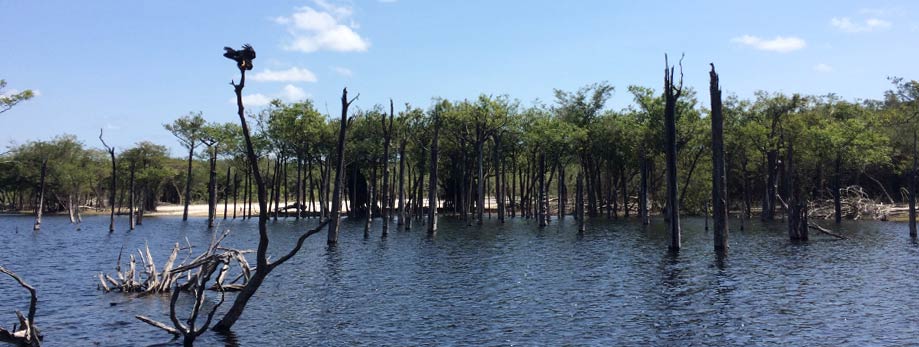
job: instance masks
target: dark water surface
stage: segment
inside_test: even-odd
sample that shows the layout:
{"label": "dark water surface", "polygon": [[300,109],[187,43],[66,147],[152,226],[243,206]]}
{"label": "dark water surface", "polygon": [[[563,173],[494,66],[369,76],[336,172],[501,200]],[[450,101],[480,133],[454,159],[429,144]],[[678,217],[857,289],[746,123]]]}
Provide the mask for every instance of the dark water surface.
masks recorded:
{"label": "dark water surface", "polygon": [[[438,345],[455,346],[568,345],[622,345],[851,346],[915,344],[919,335],[919,246],[908,238],[905,223],[849,222],[840,229],[850,240],[837,240],[818,234],[810,242],[798,244],[787,241],[782,223],[748,226],[746,231],[732,231],[730,255],[720,260],[711,250],[711,233],[703,230],[701,219],[684,219],[684,250],[677,255],[668,254],[664,224],[658,220],[649,228],[623,222],[591,221],[587,232],[579,236],[571,219],[539,230],[532,221],[510,220],[503,226],[487,220],[485,227],[470,227],[445,217],[436,238],[428,239],[420,227],[408,232],[393,232],[387,240],[379,239],[379,221],[371,239],[362,239],[362,223],[345,222],[338,248],[327,249],[324,232],[309,239],[300,254],[270,275],[234,329],[235,337],[208,333],[199,339],[200,345],[280,346],[285,345]],[[38,289],[37,324],[44,330],[46,346],[96,345],[111,346],[174,344],[169,335],[132,318],[139,313],[167,321],[168,297],[136,297],[116,293],[104,294],[96,289],[98,272],[112,273],[120,247],[130,250],[148,244],[160,267],[175,242],[188,238],[194,246],[205,246],[211,238],[204,219],[149,218],[134,232],[125,231],[126,220],[119,220],[119,230],[109,235],[106,217],[89,217],[79,231],[63,217],[46,218],[41,232],[32,232],[29,217],[0,217],[0,263],[17,272]],[[15,320],[13,306],[25,310],[29,296],[10,279],[0,279],[0,324],[8,328]],[[300,231],[316,223],[313,219],[297,223],[290,220],[270,224],[273,255],[286,252]],[[257,239],[255,221],[230,221],[221,226],[234,230],[225,245],[253,249]]]}

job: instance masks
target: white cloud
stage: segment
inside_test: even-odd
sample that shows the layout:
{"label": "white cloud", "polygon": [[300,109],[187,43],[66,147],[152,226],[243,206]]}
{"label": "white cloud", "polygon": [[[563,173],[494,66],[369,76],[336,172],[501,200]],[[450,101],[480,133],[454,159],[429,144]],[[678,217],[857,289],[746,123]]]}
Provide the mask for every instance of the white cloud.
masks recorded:
{"label": "white cloud", "polygon": [[287,70],[275,71],[266,69],[253,75],[252,79],[256,81],[265,82],[315,82],[318,80],[315,74],[309,70],[304,68],[293,67]]}
{"label": "white cloud", "polygon": [[[263,106],[268,105],[273,98],[272,98],[260,93],[253,94],[243,95],[243,101],[244,105],[249,106]],[[231,103],[235,103],[237,101],[234,99],[230,99]]]}
{"label": "white cloud", "polygon": [[300,101],[310,96],[303,89],[290,84],[288,84],[283,87],[282,99],[289,101]]}
{"label": "white cloud", "polygon": [[337,67],[337,66],[332,68],[334,72],[342,76],[346,77],[350,77],[354,74],[353,73],[350,69],[342,67]]}
{"label": "white cloud", "polygon": [[839,17],[841,18],[833,17],[830,22],[831,25],[839,30],[850,33],[869,32],[877,30],[884,30],[889,29],[892,25],[892,23],[888,21],[876,18],[869,18],[860,23],[858,22],[853,22],[849,17]]}
{"label": "white cloud", "polygon": [[352,19],[353,11],[351,7],[334,5],[324,0],[313,0],[317,8],[306,6],[298,8],[288,17],[279,17],[275,19],[276,23],[286,26],[288,31],[292,35],[291,41],[283,47],[288,50],[297,51],[308,53],[324,50],[343,52],[363,52],[369,48],[370,43],[354,31],[359,27]]}
{"label": "white cloud", "polygon": [[833,71],[833,67],[829,65],[823,63],[819,63],[813,67],[814,70],[818,72],[824,72],[824,73]]}
{"label": "white cloud", "polygon": [[[300,101],[309,98],[310,94],[304,91],[303,89],[291,84],[286,84],[278,94],[272,95],[268,95],[261,93],[248,94],[243,96],[243,102],[245,106],[252,107],[259,107],[268,105],[273,99],[280,99],[284,101],[291,102]],[[228,99],[228,103],[236,104],[236,98]]]}
{"label": "white cloud", "polygon": [[733,39],[732,42],[739,43],[753,48],[758,50],[771,51],[785,53],[805,48],[806,46],[806,41],[800,38],[792,36],[788,37],[778,36],[770,40],[761,38],[756,36],[744,35]]}

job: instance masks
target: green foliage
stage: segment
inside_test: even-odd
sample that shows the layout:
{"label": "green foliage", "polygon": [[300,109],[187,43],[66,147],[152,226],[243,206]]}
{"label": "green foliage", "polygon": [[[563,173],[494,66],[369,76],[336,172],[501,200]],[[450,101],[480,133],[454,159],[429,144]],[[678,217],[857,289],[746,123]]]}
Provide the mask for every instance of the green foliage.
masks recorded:
{"label": "green foliage", "polygon": [[7,111],[17,104],[23,101],[28,100],[35,96],[34,92],[30,90],[26,90],[19,92],[6,93],[2,90],[6,87],[7,83],[5,80],[0,79],[0,114]]}

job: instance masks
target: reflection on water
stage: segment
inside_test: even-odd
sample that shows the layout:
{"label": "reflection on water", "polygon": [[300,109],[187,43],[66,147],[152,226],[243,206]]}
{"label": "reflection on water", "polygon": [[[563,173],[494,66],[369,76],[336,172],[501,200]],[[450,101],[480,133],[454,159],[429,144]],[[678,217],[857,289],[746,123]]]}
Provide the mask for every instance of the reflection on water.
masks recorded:
{"label": "reflection on water", "polygon": [[[659,220],[647,227],[622,222],[590,221],[586,232],[579,235],[575,221],[568,220],[540,229],[528,220],[510,220],[503,226],[487,220],[484,226],[466,226],[464,222],[442,217],[437,237],[428,237],[420,225],[410,232],[396,231],[381,241],[378,220],[374,224],[377,233],[364,240],[362,222],[343,222],[339,246],[328,247],[322,234],[309,240],[300,254],[270,275],[230,335],[209,333],[198,339],[201,345],[250,346],[275,345],[588,345],[909,345],[919,330],[919,303],[910,299],[919,282],[919,268],[915,267],[919,245],[907,238],[903,224],[864,222],[844,224],[840,231],[851,239],[837,240],[817,234],[807,243],[788,243],[783,223],[747,225],[745,231],[733,231],[728,255],[712,252],[712,234],[702,229],[702,219],[684,219],[684,249],[678,253],[669,252],[665,225]],[[134,319],[136,313],[167,321],[168,297],[133,297],[96,291],[96,273],[112,271],[121,246],[126,252],[148,244],[158,264],[163,262],[175,241],[204,247],[211,238],[204,219],[149,218],[134,232],[107,233],[107,217],[89,217],[80,230],[60,217],[45,218],[41,232],[32,232],[29,217],[0,217],[0,261],[37,287],[40,301],[37,316],[48,346],[89,345],[179,345],[179,341]],[[315,220],[271,222],[271,255],[288,251],[301,231],[315,224]],[[8,325],[14,321],[13,308],[25,309],[29,296],[11,281],[0,281],[0,322]],[[257,240],[256,221],[227,221],[222,226],[234,230],[225,245],[253,249]]]}

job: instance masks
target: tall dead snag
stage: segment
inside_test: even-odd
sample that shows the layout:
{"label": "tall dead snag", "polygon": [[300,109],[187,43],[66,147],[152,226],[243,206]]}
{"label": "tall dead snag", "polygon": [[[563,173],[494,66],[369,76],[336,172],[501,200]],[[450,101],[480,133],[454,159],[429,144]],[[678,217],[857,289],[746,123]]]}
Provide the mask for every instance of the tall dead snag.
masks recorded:
{"label": "tall dead snag", "polygon": [[40,175],[40,184],[38,196],[38,203],[35,209],[35,222],[33,226],[33,230],[40,230],[42,219],[42,215],[43,211],[44,203],[45,181],[47,173],[47,158],[42,160]]}
{"label": "tall dead snag", "polygon": [[115,200],[116,186],[117,176],[115,154],[115,148],[107,145],[103,138],[103,131],[100,127],[100,133],[99,138],[106,150],[110,154],[112,173],[112,179],[111,183],[109,199],[110,211],[110,222],[109,231],[114,233]]}
{"label": "tall dead snag", "polygon": [[917,182],[917,174],[919,174],[919,150],[917,150],[917,132],[914,130],[913,153],[913,163],[911,172],[909,176],[909,233],[911,238],[917,238],[917,225],[916,218],[917,220],[916,204]]}
{"label": "tall dead snag", "polygon": [[218,138],[205,135],[199,141],[207,147],[207,151],[209,155],[209,164],[208,195],[208,228],[213,228],[215,225],[216,212],[217,196],[216,186],[217,174],[216,170]]}
{"label": "tall dead snag", "polygon": [[29,292],[30,296],[29,308],[25,318],[20,311],[15,311],[18,319],[18,325],[14,324],[10,331],[0,327],[0,342],[14,344],[20,346],[26,346],[35,347],[40,346],[42,337],[37,327],[35,326],[34,321],[37,303],[37,297],[36,290],[15,273],[0,265],[0,272],[7,275],[15,280],[18,284]]}
{"label": "tall dead snag", "polygon": [[713,64],[711,64],[710,78],[711,110],[712,155],[713,164],[712,181],[713,222],[714,230],[714,247],[716,251],[724,251],[728,250],[727,201],[726,176],[724,157],[723,124],[722,101],[718,75]]}
{"label": "tall dead snag", "polygon": [[331,201],[332,206],[327,238],[327,244],[332,245],[337,243],[340,226],[341,208],[341,201],[343,186],[345,165],[344,153],[347,129],[349,121],[347,114],[349,106],[359,97],[359,94],[352,99],[348,99],[346,87],[342,90],[341,103],[341,108],[340,129],[339,133],[335,159],[336,163],[335,175],[333,192]]}
{"label": "tall dead snag", "polygon": [[433,120],[433,135],[430,146],[431,150],[429,183],[428,190],[428,205],[427,228],[428,234],[432,234],[436,233],[437,227],[437,221],[436,217],[437,209],[437,178],[438,172],[437,168],[438,160],[438,151],[439,133],[441,122],[441,113],[443,110],[444,103],[440,103],[434,107],[432,114]]}
{"label": "tall dead snag", "polygon": [[[290,251],[273,262],[268,261],[268,252],[269,239],[267,231],[267,224],[268,218],[266,184],[258,169],[258,159],[253,146],[248,126],[245,118],[242,94],[245,83],[245,71],[252,68],[252,61],[255,57],[255,52],[250,45],[244,45],[242,50],[236,51],[227,47],[224,56],[236,61],[241,74],[239,85],[231,81],[234,88],[238,109],[238,114],[241,124],[246,147],[246,155],[251,167],[254,180],[257,185],[257,195],[259,207],[259,241],[256,253],[257,265],[255,270],[245,287],[240,290],[232,305],[222,318],[212,329],[219,331],[229,331],[242,314],[246,305],[271,271],[291,258],[300,250],[306,238],[320,231],[330,221],[326,219],[317,226],[301,234],[295,245]],[[341,151],[339,149],[339,168],[343,165]],[[339,145],[343,145],[343,133],[341,134]],[[346,91],[343,96],[343,101],[346,97]]]}
{"label": "tall dead snag", "polygon": [[389,181],[390,177],[389,172],[389,153],[393,130],[394,112],[393,102],[390,98],[390,110],[389,121],[387,125],[385,114],[382,118],[382,125],[384,141],[382,164],[383,164],[382,181],[382,189],[381,187],[382,197],[381,213],[382,223],[382,237],[387,237],[389,228],[389,217],[392,212],[387,209],[387,207],[391,198]]}
{"label": "tall dead snag", "polygon": [[398,207],[399,215],[397,225],[398,226],[404,225],[406,216],[405,209],[406,206],[405,201],[405,165],[406,147],[407,143],[406,134],[403,133],[400,138],[399,143],[399,174],[398,181]]}
{"label": "tall dead snag", "polygon": [[676,124],[676,103],[682,92],[682,56],[679,64],[681,71],[679,86],[674,86],[674,68],[668,65],[666,53],[665,56],[665,84],[664,88],[665,100],[664,120],[665,134],[665,146],[667,178],[667,212],[669,215],[669,226],[671,238],[670,249],[677,252],[681,246],[681,236],[679,216],[679,206],[676,165],[677,165]]}
{"label": "tall dead snag", "polygon": [[136,225],[135,202],[136,202],[135,179],[136,164],[132,159],[130,166],[130,177],[129,182],[130,191],[129,208],[129,230],[134,230]]}

